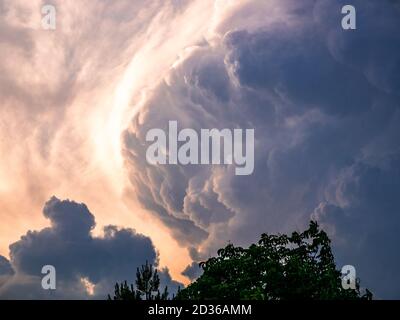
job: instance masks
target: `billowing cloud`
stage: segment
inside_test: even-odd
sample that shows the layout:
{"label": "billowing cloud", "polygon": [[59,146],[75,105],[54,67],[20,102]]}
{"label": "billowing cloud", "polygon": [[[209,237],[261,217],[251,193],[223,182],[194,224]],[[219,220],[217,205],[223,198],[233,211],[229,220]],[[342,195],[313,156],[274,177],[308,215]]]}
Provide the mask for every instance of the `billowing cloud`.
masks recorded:
{"label": "billowing cloud", "polygon": [[5,257],[1,256],[0,257],[0,276],[5,276],[14,274],[14,271],[10,263]]}
{"label": "billowing cloud", "polygon": [[[95,260],[107,257],[108,248],[116,251],[127,242],[139,251],[138,257],[154,260],[157,255],[150,241],[127,228],[121,229],[107,225],[135,226],[140,232],[150,236],[160,252],[160,261],[169,262],[178,276],[186,264],[206,259],[229,240],[241,246],[257,240],[262,232],[287,232],[305,227],[310,217],[318,218],[331,233],[340,263],[355,265],[364,284],[382,297],[399,297],[398,256],[392,246],[397,241],[399,186],[396,182],[399,153],[399,95],[400,7],[396,1],[351,1],[357,10],[357,31],[344,31],[341,27],[341,7],[348,2],[324,0],[273,0],[213,1],[142,0],[92,1],[83,3],[52,1],[57,10],[57,30],[45,31],[40,26],[42,1],[0,0],[0,151],[2,155],[0,163],[1,253],[5,255],[7,245],[29,229],[42,230],[28,233],[12,245],[10,263],[16,272],[1,289],[1,295],[34,297],[45,294],[38,284],[39,265],[51,258],[66,265],[59,270],[63,296],[87,297],[87,291],[80,278],[95,283],[99,295],[117,273],[105,274],[104,269],[85,258],[89,248]],[[234,166],[150,166],[146,161],[146,132],[153,128],[167,128],[169,120],[177,120],[179,128],[244,128],[255,129],[255,171],[251,176],[235,176]],[[97,230],[93,230],[95,220],[83,205],[53,200],[46,205],[45,215],[53,224],[48,229],[39,208],[53,194],[82,201],[96,212]],[[127,266],[139,263],[130,249],[125,246]],[[58,253],[58,248],[80,261],[77,265]],[[103,231],[102,237],[92,235],[97,231]],[[186,259],[180,247],[188,249]],[[1,268],[7,269],[8,263],[3,260]],[[190,276],[191,263],[184,273]],[[110,253],[110,259],[123,259]],[[71,212],[69,221],[65,217],[65,212]],[[114,270],[111,263],[103,265]]]}
{"label": "billowing cloud", "polygon": [[0,257],[0,287],[9,280],[12,275],[13,277],[14,271],[10,263],[5,257],[1,256]]}
{"label": "billowing cloud", "polygon": [[192,281],[196,279],[202,274],[202,270],[198,262],[193,262],[192,264],[188,265],[182,273],[184,275],[188,277]]}
{"label": "billowing cloud", "polygon": [[[400,264],[400,258],[391,247],[399,240],[396,229],[400,220],[400,209],[397,204],[400,188],[396,182],[399,155],[399,95],[398,78],[400,39],[400,9],[391,1],[372,3],[353,1],[358,13],[358,29],[346,32],[341,27],[343,1],[288,1],[273,2],[274,17],[261,22],[257,17],[271,5],[265,1],[247,2],[215,28],[218,35],[187,49],[183,58],[174,65],[165,79],[147,99],[124,135],[124,155],[131,183],[141,203],[171,229],[176,239],[191,250],[191,256],[196,261],[206,258],[229,240],[242,245],[256,240],[262,232],[284,232],[305,227],[311,216],[322,220],[329,216],[329,224],[324,224],[331,233],[340,264],[355,264],[363,283],[382,297],[398,297],[400,286],[396,272]],[[233,166],[209,166],[151,165],[146,162],[146,133],[153,128],[167,129],[169,120],[176,120],[180,129],[255,128],[255,170],[252,176],[235,176]],[[386,282],[380,280],[386,262],[392,265],[385,270]],[[190,264],[185,273],[192,269]]]}
{"label": "billowing cloud", "polygon": [[[40,212],[42,205],[51,195],[56,194],[63,198],[77,199],[87,204],[96,212],[97,232],[105,225],[114,224],[132,227],[150,236],[160,251],[160,264],[168,265],[179,277],[182,265],[189,262],[184,250],[177,248],[168,231],[152,218],[134,202],[124,200],[126,179],[121,154],[121,135],[138,104],[163,76],[183,48],[201,40],[208,25],[203,23],[214,13],[213,0],[186,1],[168,0],[97,0],[79,3],[57,0],[47,1],[0,0],[0,151],[2,155],[0,163],[0,217],[3,222],[0,226],[0,254],[6,255],[9,243],[14,241],[29,229],[41,229],[47,224]],[[46,4],[54,5],[56,12],[56,30],[46,30],[42,28],[42,7]],[[180,257],[174,259],[170,252],[178,252]]]}
{"label": "billowing cloud", "polygon": [[397,270],[400,264],[400,258],[398,254],[397,244],[399,240],[398,231],[400,227],[399,215],[400,209],[399,199],[400,179],[399,165],[400,161],[400,154],[386,158],[385,164],[372,165],[361,161],[344,169],[339,175],[327,192],[326,202],[322,202],[314,211],[313,218],[321,222],[323,226],[335,237],[334,247],[338,255],[339,261],[344,264],[350,262],[357,267],[359,277],[365,281],[360,284],[364,286],[372,286],[376,291],[378,298],[386,298],[397,297],[400,280]]}
{"label": "billowing cloud", "polygon": [[[46,203],[43,213],[50,221],[52,226],[38,231],[30,231],[18,241],[10,245],[11,264],[3,258],[0,265],[2,274],[6,274],[10,277],[0,288],[0,297],[5,298],[106,298],[108,293],[113,293],[114,283],[126,280],[133,284],[135,279],[136,269],[147,261],[158,267],[158,255],[151,240],[131,229],[118,228],[114,226],[105,226],[103,237],[95,237],[90,233],[95,225],[94,217],[85,205],[66,200],[62,201],[54,197]],[[42,289],[41,284],[42,277],[41,270],[44,265],[53,265],[56,270],[57,289],[47,291]],[[166,285],[170,288],[170,292],[175,292],[179,284],[171,279],[168,269],[162,267],[160,274],[162,285]],[[15,269],[15,276],[10,272]]]}

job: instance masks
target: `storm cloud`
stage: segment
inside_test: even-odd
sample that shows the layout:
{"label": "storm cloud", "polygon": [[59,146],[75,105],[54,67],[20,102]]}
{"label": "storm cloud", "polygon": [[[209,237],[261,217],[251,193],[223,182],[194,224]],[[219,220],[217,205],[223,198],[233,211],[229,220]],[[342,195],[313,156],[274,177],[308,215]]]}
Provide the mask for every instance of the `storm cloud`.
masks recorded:
{"label": "storm cloud", "polygon": [[[400,16],[399,7],[392,1],[369,2],[353,1],[358,13],[358,30],[346,31],[341,28],[343,1],[280,1],[273,4],[275,15],[266,15],[264,23],[257,18],[260,12],[266,12],[271,5],[266,2],[248,2],[217,27],[218,36],[188,48],[184,59],[174,64],[166,78],[146,101],[124,135],[124,154],[131,183],[141,203],[171,229],[176,239],[190,249],[194,260],[205,259],[228,241],[244,245],[256,240],[262,232],[287,232],[305,227],[310,218],[318,219],[330,232],[339,263],[355,265],[364,286],[370,288],[379,297],[399,297],[400,280],[396,271],[400,265],[400,257],[393,246],[400,241],[398,234],[400,219],[398,172],[399,146],[399,120]],[[255,128],[255,173],[248,177],[236,177],[232,166],[182,166],[178,165],[152,166],[145,161],[146,132],[153,128],[166,129],[170,120],[177,121],[180,128],[191,128],[198,131],[202,128]],[[189,274],[192,266],[188,266],[184,273]]]}
{"label": "storm cloud", "polygon": [[[2,257],[0,268],[1,275],[9,275],[8,279],[0,288],[0,297],[5,298],[64,298],[68,299],[77,298],[96,298],[105,299],[108,293],[112,294],[115,282],[127,281],[134,284],[135,269],[147,261],[158,267],[158,254],[151,240],[131,229],[118,228],[114,226],[105,226],[102,237],[94,237],[91,232],[95,225],[94,217],[85,205],[67,200],[62,201],[54,197],[45,204],[43,211],[44,216],[50,220],[52,226],[38,231],[30,231],[18,241],[10,245],[10,263]],[[51,265],[56,268],[57,290],[43,290],[41,286],[42,275],[41,270],[44,265]],[[161,285],[167,285],[171,292],[175,292],[180,284],[172,280],[168,270],[164,268],[160,270]]]}
{"label": "storm cloud", "polygon": [[[259,0],[225,1],[132,0],[76,2],[52,1],[57,10],[57,29],[49,33],[40,27],[42,0],[0,0],[0,153],[0,203],[1,207],[0,246],[3,256],[12,238],[9,261],[0,256],[0,296],[7,298],[103,298],[115,281],[133,281],[135,267],[147,260],[158,265],[158,258],[168,260],[178,276],[181,272],[192,279],[198,276],[196,263],[208,258],[229,241],[241,246],[256,241],[262,232],[289,232],[307,227],[309,219],[317,219],[331,235],[338,264],[353,264],[361,280],[377,297],[400,298],[399,257],[395,245],[399,242],[400,212],[399,160],[400,116],[400,7],[397,1],[351,1],[357,11],[357,30],[343,30],[341,9],[348,1],[314,0]],[[255,129],[255,169],[251,176],[235,176],[235,166],[182,165],[151,166],[146,161],[146,133],[153,128],[167,129],[169,121],[177,121],[179,129]],[[58,290],[45,292],[40,286],[41,266],[53,263],[58,273]],[[52,198],[40,216],[40,207],[52,194],[85,202],[95,213],[102,235],[94,236],[95,220],[86,205]],[[165,268],[161,273],[164,283],[177,287]],[[120,228],[112,225],[134,226],[142,235],[128,227]],[[87,287],[94,286],[91,296]],[[49,220],[52,226],[43,228]]]}

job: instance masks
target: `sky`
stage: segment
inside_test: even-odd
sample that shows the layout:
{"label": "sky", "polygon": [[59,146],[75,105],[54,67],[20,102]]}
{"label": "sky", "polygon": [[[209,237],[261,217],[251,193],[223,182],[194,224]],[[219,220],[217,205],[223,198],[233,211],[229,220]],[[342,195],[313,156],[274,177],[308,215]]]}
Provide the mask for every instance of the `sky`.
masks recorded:
{"label": "sky", "polygon": [[[147,260],[159,267],[162,282],[173,290],[195,278],[199,271],[196,265],[230,242],[244,246],[256,241],[262,232],[285,233],[306,228],[310,219],[317,220],[330,235],[337,265],[354,265],[362,286],[370,289],[377,298],[400,298],[400,254],[398,248],[400,237],[400,44],[400,3],[394,0],[303,0],[130,0],[46,1],[0,0],[0,298],[80,298],[84,299],[105,297],[116,281],[133,280],[136,268]],[[167,128],[169,121],[177,121],[180,128],[191,128],[198,131],[204,128],[250,128],[255,130],[255,165],[253,175],[236,176],[234,165],[151,165],[146,160],[146,133],[152,128]],[[40,287],[41,267],[53,263],[57,268],[58,289],[46,292]],[[356,8],[357,26],[356,30],[343,30],[341,8],[350,3]],[[56,30],[43,30],[41,8],[47,3],[56,7]]]}

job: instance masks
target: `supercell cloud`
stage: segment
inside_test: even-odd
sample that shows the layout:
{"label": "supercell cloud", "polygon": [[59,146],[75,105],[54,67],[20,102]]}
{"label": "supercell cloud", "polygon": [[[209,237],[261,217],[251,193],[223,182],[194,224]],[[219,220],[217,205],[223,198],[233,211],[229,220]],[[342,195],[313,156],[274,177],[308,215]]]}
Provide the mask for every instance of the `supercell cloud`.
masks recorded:
{"label": "supercell cloud", "polygon": [[[344,31],[341,27],[341,8],[350,1],[315,0],[191,1],[92,1],[79,4],[55,1],[58,20],[54,33],[40,29],[40,1],[0,0],[0,89],[0,153],[0,199],[2,224],[0,228],[0,252],[7,256],[6,247],[11,242],[9,258],[0,257],[0,296],[8,298],[62,297],[102,297],[117,280],[132,280],[136,266],[146,261],[171,261],[174,277],[182,273],[192,280],[200,274],[196,263],[207,258],[229,241],[242,246],[256,241],[262,232],[287,232],[305,227],[311,218],[318,220],[330,234],[339,266],[346,264],[354,265],[361,280],[379,298],[400,298],[400,258],[396,245],[400,240],[400,148],[400,7],[397,1],[351,1],[357,10],[357,30]],[[146,133],[153,128],[167,129],[169,121],[177,121],[179,129],[255,129],[255,172],[248,176],[235,176],[235,165],[214,166],[206,165],[151,165],[146,162]],[[54,264],[58,271],[61,289],[51,294],[40,289],[40,271],[43,264]],[[53,194],[85,202],[93,211],[104,236],[94,236],[95,219],[85,205],[53,198],[45,204],[42,218],[39,208]],[[177,284],[165,269],[161,276],[174,288]],[[94,291],[90,296],[85,282],[94,284]]]}
{"label": "supercell cloud", "polygon": [[[400,68],[400,10],[394,2],[386,1],[375,2],[353,1],[358,11],[358,29],[353,32],[344,32],[340,25],[342,1],[322,1],[274,1],[274,8],[278,14],[271,19],[265,10],[265,23],[255,26],[249,22],[260,13],[252,7],[268,9],[268,2],[249,2],[217,28],[218,36],[188,48],[186,58],[175,65],[146,102],[124,134],[124,153],[131,182],[142,204],[169,227],[178,241],[191,249],[193,259],[205,259],[228,241],[244,245],[256,240],[262,232],[284,232],[304,227],[310,218],[318,219],[331,234],[339,264],[353,264],[364,281],[362,285],[371,288],[378,297],[399,297],[400,279],[397,271],[400,266],[400,260],[395,247],[399,241],[400,207],[397,200],[400,196],[399,174]],[[176,120],[181,128],[255,128],[255,170],[253,176],[237,177],[232,166],[150,166],[145,161],[145,133],[152,128],[166,128],[170,120]],[[192,279],[194,263],[183,272]]]}

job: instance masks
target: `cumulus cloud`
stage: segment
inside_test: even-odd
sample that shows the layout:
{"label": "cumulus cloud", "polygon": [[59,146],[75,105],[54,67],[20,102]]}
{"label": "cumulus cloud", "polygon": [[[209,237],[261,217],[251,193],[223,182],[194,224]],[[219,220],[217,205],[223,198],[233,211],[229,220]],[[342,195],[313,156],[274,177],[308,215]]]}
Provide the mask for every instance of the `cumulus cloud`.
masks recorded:
{"label": "cumulus cloud", "polygon": [[[38,286],[38,269],[42,263],[60,263],[60,293],[64,297],[87,297],[87,291],[80,278],[96,284],[96,294],[103,292],[108,283],[128,274],[139,261],[127,244],[155,263],[157,255],[150,240],[130,230],[107,226],[101,239],[93,236],[94,218],[84,205],[52,199],[45,207],[44,216],[52,222],[51,227],[42,229],[44,218],[31,214],[52,194],[81,199],[96,211],[98,224],[107,225],[123,216],[131,216],[132,220],[161,244],[165,242],[160,228],[150,228],[154,220],[137,217],[121,203],[123,194],[134,198],[168,229],[181,246],[186,247],[193,261],[205,260],[229,240],[242,246],[257,240],[261,232],[285,232],[305,227],[310,216],[322,222],[332,236],[340,263],[355,265],[365,285],[383,297],[399,297],[398,258],[392,245],[398,242],[398,187],[399,129],[400,7],[396,1],[385,0],[372,2],[352,0],[357,12],[357,31],[341,30],[341,7],[348,2],[340,0],[168,1],[92,1],[81,4],[53,1],[57,9],[57,30],[49,33],[41,29],[40,1],[0,0],[0,116],[1,122],[0,203],[2,207],[1,247],[29,228],[42,230],[29,232],[11,247],[11,261],[0,260],[6,282],[0,290],[0,295],[34,297],[45,294]],[[255,128],[255,170],[252,176],[235,176],[233,166],[150,166],[145,162],[146,132],[153,128],[167,129],[169,120],[177,120],[179,128]],[[114,269],[113,261],[122,258],[127,269]],[[192,264],[183,272],[189,277],[194,273]],[[114,255],[120,246],[126,251],[126,256]],[[10,275],[9,263],[17,274]],[[123,192],[128,176],[129,189]],[[170,282],[166,270],[162,276]],[[99,260],[110,261],[95,265]]]}
{"label": "cumulus cloud", "polygon": [[202,274],[202,270],[198,262],[193,262],[192,264],[188,265],[182,273],[184,275],[188,277],[191,281],[195,280]]}
{"label": "cumulus cloud", "polygon": [[[174,65],[165,79],[148,98],[124,135],[124,155],[131,183],[140,202],[171,229],[176,239],[191,250],[194,261],[205,259],[228,241],[243,245],[256,240],[262,232],[284,232],[305,227],[310,217],[330,220],[325,225],[331,232],[340,263],[355,265],[364,284],[381,296],[398,297],[400,293],[396,271],[400,264],[398,256],[390,246],[399,241],[396,230],[400,211],[395,200],[400,191],[395,181],[399,151],[399,97],[398,78],[400,38],[398,33],[400,12],[392,1],[369,3],[353,1],[358,13],[358,30],[345,32],[341,27],[343,1],[288,1],[273,2],[275,17],[261,22],[255,18],[271,5],[264,2],[248,2],[216,27],[218,36],[187,49],[185,57]],[[192,128],[198,131],[202,128],[255,128],[255,170],[253,176],[235,177],[232,166],[152,166],[145,162],[146,132],[153,128],[167,129],[169,120],[177,120],[180,128]],[[384,271],[388,281],[381,282],[381,273],[385,265],[384,260],[392,265]],[[189,276],[192,264],[184,272]],[[356,244],[361,247],[349,245],[339,246],[344,243]],[[377,235],[367,241],[370,234]],[[372,240],[379,236],[380,242]]]}
{"label": "cumulus cloud", "polygon": [[[118,228],[114,226],[105,226],[103,237],[95,237],[90,233],[95,225],[94,217],[85,205],[68,200],[62,201],[53,196],[46,204],[43,210],[44,215],[50,220],[52,226],[38,231],[30,231],[18,241],[10,245],[10,254],[11,264],[3,258],[0,265],[2,274],[8,274],[9,278],[0,288],[0,297],[6,298],[106,298],[108,293],[112,293],[115,283],[126,280],[133,283],[137,267],[148,261],[158,267],[158,254],[151,240],[131,229]],[[53,291],[46,291],[41,288],[42,270],[43,265],[52,265],[56,268],[57,289]],[[170,288],[170,292],[175,292],[180,284],[172,280],[168,269],[162,267],[160,274],[162,285],[166,285]],[[16,274],[11,276],[13,268]]]}
{"label": "cumulus cloud", "polygon": [[0,257],[0,276],[5,276],[14,274],[14,271],[10,263],[5,257],[1,256]]}
{"label": "cumulus cloud", "polygon": [[2,285],[7,282],[14,273],[14,271],[10,263],[5,257],[1,256],[0,257],[0,289]]}

